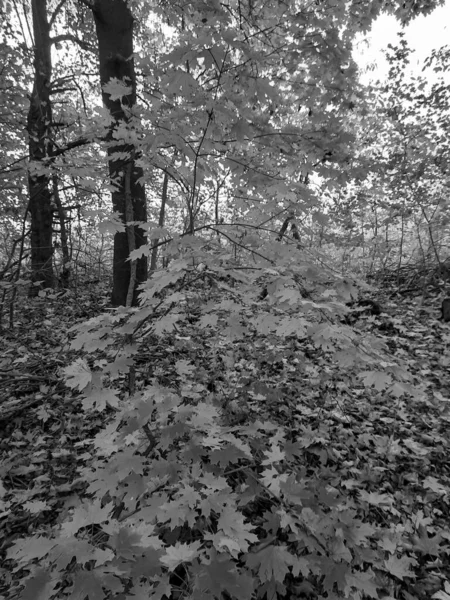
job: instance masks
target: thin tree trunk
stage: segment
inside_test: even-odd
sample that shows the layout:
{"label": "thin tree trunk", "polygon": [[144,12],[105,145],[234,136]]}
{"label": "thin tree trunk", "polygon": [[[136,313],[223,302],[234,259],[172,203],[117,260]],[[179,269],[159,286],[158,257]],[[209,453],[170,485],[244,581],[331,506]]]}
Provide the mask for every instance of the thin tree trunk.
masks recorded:
{"label": "thin tree trunk", "polygon": [[70,263],[71,261],[66,224],[66,213],[62,205],[58,187],[58,177],[54,174],[52,178],[53,182],[53,196],[56,206],[60,230],[61,249],[63,261],[62,269],[60,279],[62,287],[66,289],[69,287],[70,277]]}
{"label": "thin tree trunk", "polygon": [[[133,221],[146,221],[146,206],[145,189],[138,181],[143,175],[142,169],[135,164],[135,148],[133,144],[125,143],[113,135],[118,128],[131,122],[131,111],[136,101],[136,83],[133,56],[133,19],[126,0],[95,0],[93,11],[96,27],[99,51],[99,67],[103,102],[111,116],[111,124],[108,135],[108,154],[110,179],[114,186],[112,197],[113,210],[120,213],[125,225],[125,232],[116,233],[114,240],[112,305],[118,306],[126,304],[133,269],[128,259],[130,251],[126,222],[127,190],[128,185],[133,211]],[[133,305],[137,303],[137,285],[145,281],[147,277],[147,257],[136,260]],[[104,86],[116,78],[130,89],[122,98],[113,100]],[[134,226],[134,237],[136,249],[146,243],[144,229]]]}
{"label": "thin tree trunk", "polygon": [[[34,44],[34,84],[30,99],[30,105],[28,113],[27,128],[29,139],[29,158],[30,162],[28,179],[29,197],[29,209],[31,220],[31,260],[32,278],[33,282],[42,281],[44,287],[52,287],[54,283],[52,260],[52,207],[51,203],[52,195],[50,187],[50,176],[45,160],[51,156],[51,133],[52,113],[50,97],[50,90],[52,71],[50,29],[47,17],[47,0],[31,0],[32,9]],[[38,291],[38,286],[31,286],[30,295],[35,295]]]}
{"label": "thin tree trunk", "polygon": [[[130,161],[127,166],[125,185],[125,207],[126,227],[128,246],[130,253],[136,249],[136,240],[134,226],[128,224],[133,222],[134,218],[130,184],[131,178],[132,163]],[[131,261],[130,275],[126,300],[126,306],[130,308],[133,304],[133,300],[136,287],[136,275],[137,271],[136,266],[136,261]]]}
{"label": "thin tree trunk", "polygon": [[[167,171],[165,171],[164,176],[162,189],[161,204],[158,224],[159,228],[163,228],[165,220],[165,212],[167,200],[168,184],[169,176]],[[156,269],[157,264],[158,246],[159,238],[152,240],[153,249],[152,250],[151,256],[150,273],[153,273]]]}

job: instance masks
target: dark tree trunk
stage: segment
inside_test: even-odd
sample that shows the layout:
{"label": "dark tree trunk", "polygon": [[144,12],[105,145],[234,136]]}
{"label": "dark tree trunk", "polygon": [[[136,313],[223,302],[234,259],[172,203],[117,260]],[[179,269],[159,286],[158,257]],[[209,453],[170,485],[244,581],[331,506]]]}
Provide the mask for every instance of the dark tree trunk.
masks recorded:
{"label": "dark tree trunk", "polygon": [[[133,56],[133,18],[125,0],[95,0],[94,13],[99,49],[99,66],[103,103],[110,113],[112,121],[108,136],[109,175],[115,189],[112,194],[113,210],[120,213],[124,223],[127,222],[127,202],[131,199],[134,221],[146,221],[146,207],[145,188],[137,182],[143,175],[142,169],[135,164],[135,147],[116,139],[113,134],[121,124],[129,124],[131,120],[131,110],[136,101],[136,85]],[[115,234],[114,242],[112,303],[116,306],[126,305],[131,273],[131,263],[127,260],[130,252],[129,237],[127,231]],[[105,92],[103,88],[112,79],[123,81],[130,89],[130,93],[117,100],[112,100],[110,94]],[[135,280],[137,285],[147,279],[147,257],[137,259]],[[136,249],[146,243],[144,230],[134,226],[134,237]],[[133,304],[137,303],[137,293],[135,288],[133,296]]]}
{"label": "dark tree trunk", "polygon": [[[28,178],[29,194],[29,209],[31,220],[31,260],[32,278],[33,282],[42,281],[44,287],[52,287],[54,283],[52,260],[52,195],[50,185],[50,177],[47,160],[51,153],[51,132],[52,114],[50,98],[50,88],[52,72],[50,30],[47,18],[47,0],[32,0],[32,11],[34,42],[34,84],[30,99],[30,104],[27,123],[27,128],[29,139],[29,157],[30,161]],[[32,286],[31,295],[37,294],[38,286]]]}

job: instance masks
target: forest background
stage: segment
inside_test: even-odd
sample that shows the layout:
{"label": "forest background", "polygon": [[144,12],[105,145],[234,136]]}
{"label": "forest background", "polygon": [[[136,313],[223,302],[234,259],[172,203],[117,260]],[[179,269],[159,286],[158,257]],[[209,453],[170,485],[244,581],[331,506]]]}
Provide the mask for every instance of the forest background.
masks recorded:
{"label": "forest background", "polygon": [[425,61],[428,76],[409,72],[411,52],[403,34],[387,53],[388,75],[382,82],[364,82],[355,59],[357,44],[380,14],[391,14],[402,26],[436,9],[436,1],[244,0],[178,2],[130,0],[4,0],[1,5],[0,138],[0,323],[6,347],[0,362],[2,445],[0,496],[3,537],[0,593],[4,599],[203,598],[351,598],[450,599],[448,320],[438,321],[438,304],[445,297],[450,273],[448,175],[449,47],[437,47]]}

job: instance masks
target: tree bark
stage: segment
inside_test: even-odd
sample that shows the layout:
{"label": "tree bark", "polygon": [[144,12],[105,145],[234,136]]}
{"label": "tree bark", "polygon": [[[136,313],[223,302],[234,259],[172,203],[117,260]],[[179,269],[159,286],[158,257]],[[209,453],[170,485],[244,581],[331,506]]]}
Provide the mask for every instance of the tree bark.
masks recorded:
{"label": "tree bark", "polygon": [[[130,251],[127,229],[127,187],[131,196],[133,212],[133,221],[146,221],[146,202],[144,186],[138,182],[144,172],[135,163],[136,148],[132,143],[126,143],[114,134],[121,125],[129,125],[132,120],[131,112],[136,100],[136,82],[133,55],[133,19],[126,0],[95,0],[93,11],[97,33],[99,57],[99,67],[103,102],[111,116],[111,124],[108,134],[108,155],[110,179],[114,187],[112,194],[113,211],[120,213],[125,226],[125,232],[116,233],[114,241],[112,302],[113,306],[126,305],[132,271],[131,263],[128,259]],[[132,303],[136,304],[138,299],[137,286],[147,279],[147,257],[142,257],[136,261],[135,286]],[[131,89],[123,98],[113,100],[103,87],[116,78]],[[146,243],[145,231],[135,225],[134,234],[136,249]]]}
{"label": "tree bark", "polygon": [[[32,12],[34,43],[34,82],[30,100],[27,123],[27,128],[29,140],[29,169],[28,173],[29,201],[28,209],[31,217],[31,265],[33,282],[42,281],[44,287],[52,287],[54,283],[52,260],[52,196],[50,184],[50,172],[46,160],[51,156],[51,133],[52,113],[50,97],[50,89],[52,73],[50,28],[47,16],[47,0],[32,0]],[[38,291],[38,286],[31,286],[30,295],[36,295]]]}

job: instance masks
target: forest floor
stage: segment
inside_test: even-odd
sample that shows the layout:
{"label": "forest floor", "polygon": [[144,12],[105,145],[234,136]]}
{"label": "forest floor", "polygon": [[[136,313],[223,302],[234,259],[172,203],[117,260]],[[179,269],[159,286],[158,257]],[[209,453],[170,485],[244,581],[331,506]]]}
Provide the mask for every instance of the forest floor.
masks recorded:
{"label": "forest floor", "polygon": [[[233,364],[227,364],[227,378],[219,375],[217,349],[212,348],[207,336],[194,325],[176,335],[167,335],[158,346],[144,349],[139,359],[139,374],[145,378],[147,369],[166,386],[179,386],[181,373],[176,368],[176,360],[190,359],[196,366],[195,378],[211,393],[227,399],[226,409],[238,423],[255,415],[286,425],[297,432],[305,454],[307,471],[323,473],[349,495],[357,494],[367,508],[367,518],[388,521],[410,533],[411,547],[403,550],[403,555],[390,562],[390,574],[397,584],[398,596],[407,600],[431,598],[450,600],[450,324],[437,320],[437,307],[429,310],[385,300],[381,317],[361,317],[354,326],[384,340],[394,355],[406,363],[420,385],[417,396],[395,398],[374,387],[355,386],[350,373],[340,365],[334,364],[307,339],[276,341],[269,335],[256,337],[251,344],[233,342]],[[96,291],[78,297],[60,296],[21,300],[14,327],[1,330],[0,369],[0,560],[0,598],[10,599],[9,591],[22,572],[4,561],[8,549],[20,538],[47,531],[62,520],[68,498],[85,492],[81,471],[96,460],[89,442],[104,426],[112,409],[85,416],[81,409],[80,393],[65,387],[62,371],[77,355],[67,347],[68,332],[73,325],[100,312],[108,300]],[[311,364],[307,375],[297,365],[306,360]],[[298,595],[308,596],[312,590],[305,585]],[[219,349],[225,357],[228,348]]]}

